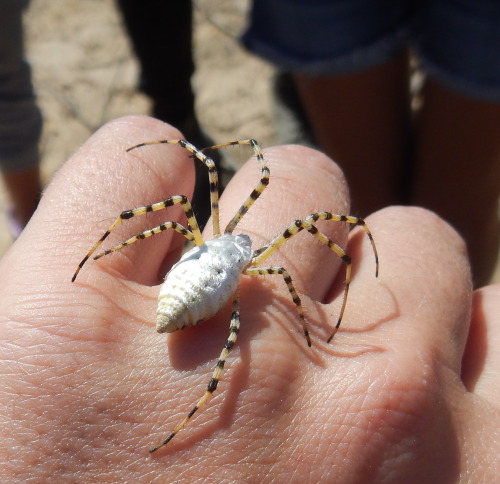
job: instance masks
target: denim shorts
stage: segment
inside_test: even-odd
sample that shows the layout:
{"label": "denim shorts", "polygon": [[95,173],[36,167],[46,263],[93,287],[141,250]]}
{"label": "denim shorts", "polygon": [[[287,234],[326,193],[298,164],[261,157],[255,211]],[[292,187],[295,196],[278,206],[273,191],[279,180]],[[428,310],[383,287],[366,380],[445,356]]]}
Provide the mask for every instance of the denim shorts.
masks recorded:
{"label": "denim shorts", "polygon": [[500,102],[500,0],[254,0],[248,29],[241,40],[248,49],[287,71],[315,75],[335,75],[352,73],[377,66],[393,58],[407,46],[413,47],[418,54],[426,71],[433,79],[451,89],[473,98],[496,102]]}

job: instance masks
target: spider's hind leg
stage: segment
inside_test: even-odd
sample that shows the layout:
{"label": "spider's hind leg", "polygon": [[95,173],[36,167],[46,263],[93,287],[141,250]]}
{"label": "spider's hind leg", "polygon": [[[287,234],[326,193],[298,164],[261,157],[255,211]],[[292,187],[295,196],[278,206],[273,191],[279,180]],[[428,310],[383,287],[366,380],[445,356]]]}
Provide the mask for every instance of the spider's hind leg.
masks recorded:
{"label": "spider's hind leg", "polygon": [[154,452],[171,441],[179,431],[181,431],[189,422],[198,409],[208,401],[216,390],[222,374],[226,360],[236,341],[238,336],[240,325],[239,302],[239,297],[237,291],[233,297],[231,321],[229,331],[229,335],[217,362],[211,378],[204,394],[188,414],[177,426],[164,441],[157,446],[151,449],[150,453]]}
{"label": "spider's hind leg", "polygon": [[284,267],[250,267],[244,270],[244,274],[249,275],[273,275],[275,274],[282,275],[296,308],[300,321],[308,346],[311,347],[311,342],[307,322],[305,318],[301,300],[295,288],[291,277]]}

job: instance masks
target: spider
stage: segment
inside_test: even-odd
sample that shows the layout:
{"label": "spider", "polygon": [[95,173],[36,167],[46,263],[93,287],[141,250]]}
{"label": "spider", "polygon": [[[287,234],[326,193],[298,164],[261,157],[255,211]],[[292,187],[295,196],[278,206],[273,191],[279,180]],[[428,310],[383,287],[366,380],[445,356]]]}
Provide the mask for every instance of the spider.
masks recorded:
{"label": "spider", "polygon": [[[167,229],[173,229],[195,244],[194,248],[186,252],[167,274],[159,293],[156,328],[159,333],[170,333],[191,325],[195,325],[212,317],[232,299],[232,312],[228,336],[205,392],[189,413],[160,444],[151,449],[151,453],[168,444],[177,433],[185,427],[196,412],[212,395],[218,386],[226,360],[237,339],[240,323],[238,285],[241,275],[282,275],[292,299],[308,346],[312,345],[301,301],[290,276],[284,267],[258,267],[293,236],[305,229],[339,257],[346,265],[345,283],[342,304],[337,322],[327,342],[331,341],[340,326],[346,305],[351,275],[351,258],[342,248],[317,229],[314,223],[320,220],[331,220],[363,227],[371,243],[375,258],[377,278],[378,274],[378,254],[372,234],[362,218],[349,215],[340,215],[329,212],[316,212],[292,223],[281,233],[261,248],[252,251],[250,237],[244,234],[233,235],[236,226],[267,187],[270,179],[270,171],[266,164],[261,148],[254,139],[232,141],[200,150],[187,141],[179,139],[169,139],[141,143],[128,148],[127,152],[149,145],[160,144],[180,145],[208,168],[211,210],[214,239],[204,241],[190,202],[184,195],[175,195],[153,204],[123,211],[80,262],[72,278],[73,283],[81,268],[116,227],[123,221],[149,212],[162,210],[179,203],[187,217],[187,227],[173,221],[169,221],[144,231],[113,247],[94,255],[95,260]],[[250,145],[261,167],[261,179],[226,227],[223,234],[220,229],[218,200],[219,196],[218,173],[213,160],[204,153],[209,149],[217,149],[236,145]]]}

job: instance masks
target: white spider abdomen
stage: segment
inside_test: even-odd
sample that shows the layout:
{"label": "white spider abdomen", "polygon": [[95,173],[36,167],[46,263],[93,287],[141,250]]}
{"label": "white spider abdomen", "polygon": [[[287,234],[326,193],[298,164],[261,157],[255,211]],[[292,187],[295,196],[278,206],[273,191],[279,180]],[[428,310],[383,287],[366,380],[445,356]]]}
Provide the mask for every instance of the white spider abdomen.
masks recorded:
{"label": "white spider abdomen", "polygon": [[186,253],[172,268],[167,275],[159,293],[156,328],[158,332],[173,332],[186,326],[194,325],[213,316],[223,307],[236,291],[241,273],[252,259],[251,240],[247,235],[238,235],[224,234],[217,238],[207,241],[205,245],[195,247]]}

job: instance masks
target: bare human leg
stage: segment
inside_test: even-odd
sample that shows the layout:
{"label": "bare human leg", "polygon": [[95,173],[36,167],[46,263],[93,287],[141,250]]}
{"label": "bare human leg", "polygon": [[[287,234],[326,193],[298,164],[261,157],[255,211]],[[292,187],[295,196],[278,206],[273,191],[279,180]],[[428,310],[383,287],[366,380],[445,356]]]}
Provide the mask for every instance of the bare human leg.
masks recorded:
{"label": "bare human leg", "polygon": [[423,91],[424,103],[417,122],[414,185],[411,203],[429,208],[451,223],[466,240],[471,261],[475,286],[485,285],[494,271],[500,237],[500,228],[498,216],[498,203],[500,192],[500,103],[495,104],[471,99],[446,89],[429,79]]}
{"label": "bare human leg", "polygon": [[36,208],[41,195],[42,188],[39,165],[37,164],[29,168],[18,172],[3,172],[2,175],[12,206],[15,216],[23,227],[28,223]]}
{"label": "bare human leg", "polygon": [[302,100],[321,149],[340,164],[351,186],[352,211],[363,216],[385,206],[406,202],[405,168],[409,159],[411,134],[411,115],[408,76],[408,54],[404,52],[392,60],[374,68],[348,75],[315,77],[298,74],[294,76]]}

